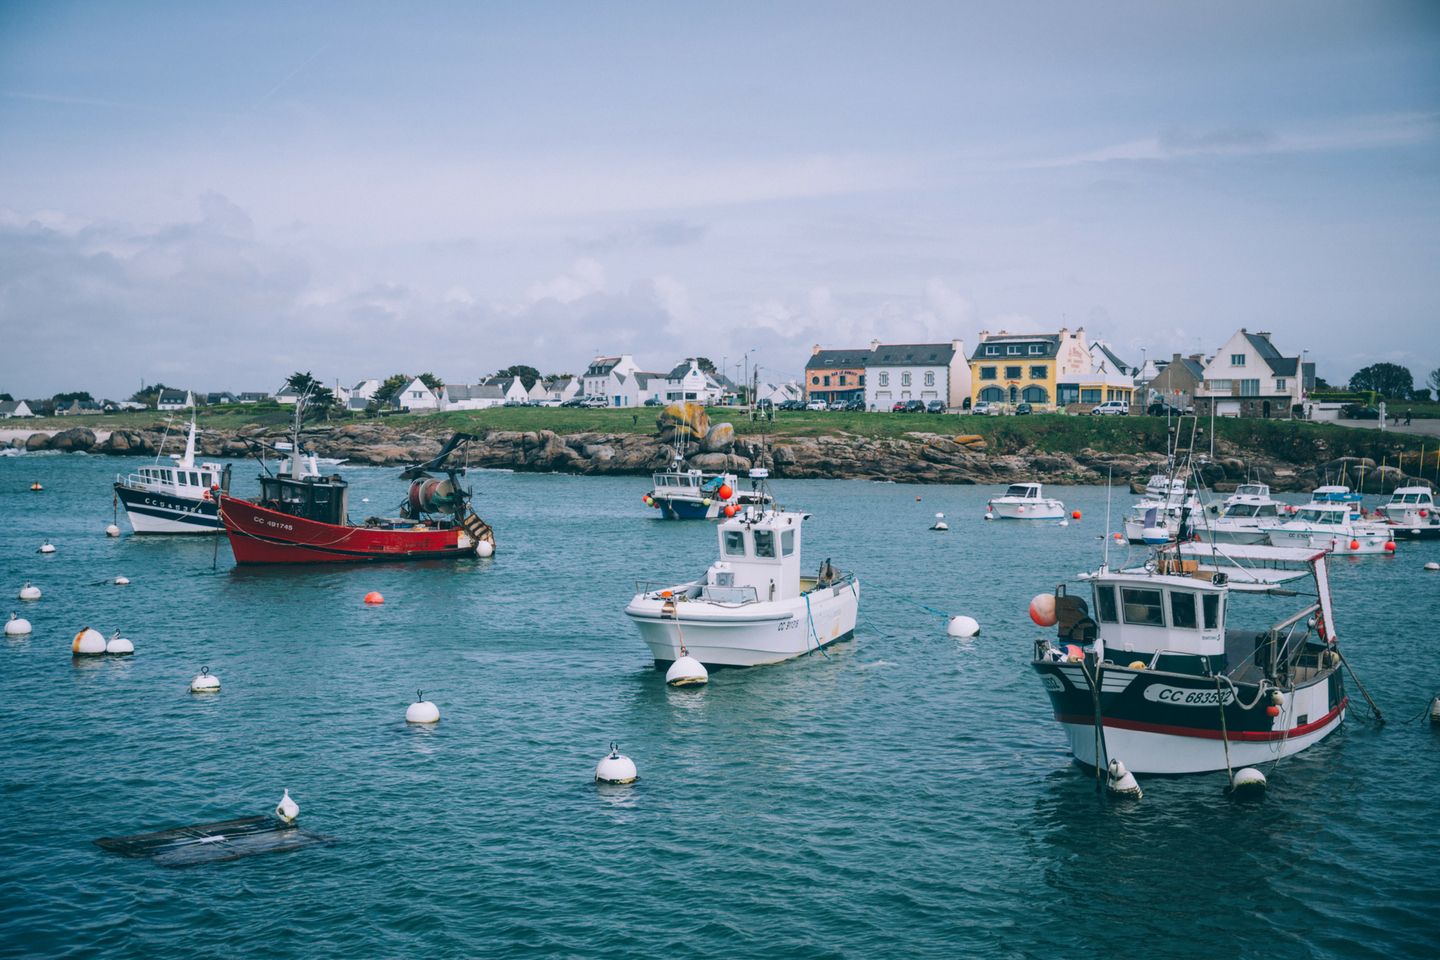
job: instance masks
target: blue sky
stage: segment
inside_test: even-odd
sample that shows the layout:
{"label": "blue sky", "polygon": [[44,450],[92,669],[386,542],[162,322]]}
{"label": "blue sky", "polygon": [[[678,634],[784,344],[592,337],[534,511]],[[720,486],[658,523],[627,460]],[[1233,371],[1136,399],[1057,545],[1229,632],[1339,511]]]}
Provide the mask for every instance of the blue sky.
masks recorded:
{"label": "blue sky", "polygon": [[0,19],[0,390],[33,397],[72,388],[125,396],[143,379],[204,389],[271,389],[294,368],[345,381],[422,368],[459,382],[516,362],[576,372],[595,351],[628,351],[652,369],[694,353],[733,359],[750,349],[766,371],[796,376],[812,345],[976,336],[978,331],[1084,325],[1128,357],[1215,350],[1237,326],[1272,330],[1283,351],[1307,349],[1332,381],[1375,359],[1407,363],[1420,379],[1440,362],[1436,320],[1440,248],[1440,5],[1432,3],[810,4],[249,4],[234,10],[209,5],[9,2]]}

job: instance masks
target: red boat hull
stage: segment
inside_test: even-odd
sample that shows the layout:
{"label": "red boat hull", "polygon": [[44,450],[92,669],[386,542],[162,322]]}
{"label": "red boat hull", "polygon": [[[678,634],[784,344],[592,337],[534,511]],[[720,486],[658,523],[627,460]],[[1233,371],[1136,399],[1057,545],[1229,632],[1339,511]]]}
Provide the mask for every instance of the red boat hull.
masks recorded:
{"label": "red boat hull", "polygon": [[457,527],[442,529],[409,526],[392,529],[381,527],[338,525],[314,521],[284,513],[244,500],[220,494],[217,511],[227,533],[237,564],[388,562],[410,560],[475,557],[474,544],[464,529]]}

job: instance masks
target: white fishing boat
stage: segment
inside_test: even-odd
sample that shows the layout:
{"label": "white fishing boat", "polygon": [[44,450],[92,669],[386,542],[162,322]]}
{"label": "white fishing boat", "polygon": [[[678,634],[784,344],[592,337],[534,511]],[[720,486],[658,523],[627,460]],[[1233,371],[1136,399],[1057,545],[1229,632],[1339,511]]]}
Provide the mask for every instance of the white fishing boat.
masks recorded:
{"label": "white fishing boat", "polygon": [[1233,494],[1226,499],[1217,517],[1196,517],[1195,532],[1201,541],[1216,543],[1249,544],[1265,544],[1269,540],[1262,527],[1273,526],[1283,520],[1288,510],[1288,505],[1271,497],[1267,484],[1240,484]]}
{"label": "white fishing boat", "polygon": [[1175,541],[1180,537],[1182,527],[1194,528],[1199,521],[1202,509],[1198,501],[1193,495],[1187,496],[1182,483],[1179,489],[1165,499],[1142,498],[1128,510],[1123,522],[1124,535],[1130,543],[1155,545]]}
{"label": "white fishing boat", "polygon": [[228,491],[230,480],[230,466],[207,462],[196,464],[195,459],[196,422],[193,413],[183,454],[172,454],[168,466],[157,456],[155,464],[125,476],[117,475],[114,485],[115,497],[124,508],[134,533],[141,534],[218,534],[223,529],[217,511],[215,496],[218,491]]}
{"label": "white fishing boat", "polygon": [[1436,511],[1432,489],[1427,486],[1406,486],[1394,490],[1390,501],[1376,510],[1377,515],[1382,516],[1385,523],[1394,528],[1393,532],[1398,535],[1413,537],[1440,535],[1440,515]]}
{"label": "white fishing boat", "polygon": [[1005,494],[989,501],[988,510],[997,519],[1020,519],[1041,520],[1060,519],[1065,516],[1065,506],[1060,500],[1043,496],[1042,483],[1021,483],[1010,485]]}
{"label": "white fishing boat", "polygon": [[[1058,587],[1054,599],[1056,636],[1037,638],[1032,667],[1039,676],[1076,761],[1101,768],[1118,758],[1133,773],[1178,774],[1233,769],[1279,760],[1317,744],[1342,724],[1347,708],[1324,552],[1312,550],[1302,556],[1311,587],[1252,584],[1245,591],[1223,572],[1205,568],[1181,547],[1159,549],[1146,568],[1114,571],[1105,566],[1087,576],[1088,600]],[[1244,593],[1302,597],[1300,608],[1275,621],[1269,605],[1254,613],[1264,625],[1236,628],[1245,612]],[[1287,550],[1286,562],[1295,562],[1296,552]],[[1259,548],[1236,546],[1234,551],[1253,551]]]}
{"label": "white fishing boat", "polygon": [[1382,524],[1362,522],[1352,518],[1350,504],[1344,501],[1310,503],[1300,508],[1292,518],[1276,524],[1262,527],[1270,544],[1279,547],[1313,548],[1336,554],[1360,555],[1393,552],[1395,548],[1391,530]]}
{"label": "white fishing boat", "polygon": [[[807,514],[781,509],[772,503],[748,505],[718,526],[719,557],[700,579],[679,583],[642,583],[624,611],[636,625],[656,664],[663,667],[686,655],[708,666],[757,666],[795,658],[852,637],[858,610],[859,583],[854,575],[834,569],[827,558],[815,577],[802,576],[802,533]],[[766,471],[758,468],[750,474],[763,487]]]}
{"label": "white fishing boat", "polygon": [[672,441],[671,462],[667,469],[652,474],[653,488],[641,498],[645,504],[660,511],[661,518],[669,520],[702,519],[709,520],[731,516],[748,506],[767,506],[771,498],[761,485],[752,484],[750,491],[742,490],[736,474],[727,471],[708,473],[686,466],[687,433],[677,430]]}
{"label": "white fishing boat", "polygon": [[1338,503],[1348,505],[1353,519],[1360,519],[1360,512],[1364,494],[1359,493],[1344,485],[1334,484],[1327,484],[1315,488],[1311,493],[1311,504],[1333,504]]}

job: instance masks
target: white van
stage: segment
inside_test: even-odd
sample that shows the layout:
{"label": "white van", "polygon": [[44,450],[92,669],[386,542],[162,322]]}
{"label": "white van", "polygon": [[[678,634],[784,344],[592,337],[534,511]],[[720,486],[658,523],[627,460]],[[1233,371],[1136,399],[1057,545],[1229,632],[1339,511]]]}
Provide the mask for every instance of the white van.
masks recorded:
{"label": "white van", "polygon": [[1092,415],[1129,415],[1129,405],[1128,401],[1120,400],[1111,400],[1100,404],[1091,410]]}

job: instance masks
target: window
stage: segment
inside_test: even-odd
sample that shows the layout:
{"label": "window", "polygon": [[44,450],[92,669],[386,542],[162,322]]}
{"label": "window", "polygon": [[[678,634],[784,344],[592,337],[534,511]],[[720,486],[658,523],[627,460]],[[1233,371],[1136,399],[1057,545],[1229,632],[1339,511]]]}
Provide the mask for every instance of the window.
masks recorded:
{"label": "window", "polygon": [[844,374],[839,374],[839,385],[845,386],[847,382],[847,376]]}
{"label": "window", "polygon": [[1232,354],[1230,357],[1230,362],[1232,366],[1239,367],[1245,366],[1246,357],[1243,353],[1241,354]]}
{"label": "window", "polygon": [[1062,384],[1057,386],[1057,403],[1064,405],[1070,403],[1078,402],[1079,398],[1079,386],[1072,384]]}
{"label": "window", "polygon": [[1022,395],[1025,402],[1036,404],[1040,404],[1047,403],[1049,399],[1048,392],[1045,388],[1038,386],[1032,385],[1027,387],[1022,391]]}
{"label": "window", "polygon": [[795,531],[791,529],[782,532],[781,537],[782,556],[790,556],[794,554],[795,550]]}
{"label": "window", "polygon": [[736,530],[725,531],[724,546],[724,551],[727,556],[744,556],[745,552],[744,547],[744,541],[743,532]]}
{"label": "window", "polygon": [[774,532],[770,530],[756,530],[754,534],[755,542],[755,557],[760,558],[775,558]]}
{"label": "window", "polygon": [[1018,345],[1011,345],[1006,348],[1007,355],[1019,355],[1021,352],[1021,347]]}
{"label": "window", "polygon": [[933,387],[935,384],[935,375],[933,371],[927,371],[924,375],[924,385],[928,387]]}
{"label": "window", "polygon": [[857,385],[863,387],[865,384],[865,375],[861,374],[858,378]]}
{"label": "window", "polygon": [[1240,396],[1260,396],[1260,383],[1259,379],[1246,379],[1240,381]]}
{"label": "window", "polygon": [[1032,365],[1029,369],[1029,377],[1033,380],[1042,380],[1047,378],[1048,374],[1048,367],[1041,365]]}
{"label": "window", "polygon": [[1276,378],[1276,390],[1282,392],[1286,390],[1286,378]]}
{"label": "window", "polygon": [[1090,404],[1097,404],[1101,402],[1101,390],[1098,388],[1084,388],[1080,390],[1080,402]]}
{"label": "window", "polygon": [[908,370],[901,373],[901,385],[907,387],[911,385],[912,377],[911,373]]}
{"label": "window", "polygon": [[888,371],[883,371],[879,373],[878,384],[882,387],[889,387],[889,375]]}
{"label": "window", "polygon": [[830,386],[831,379],[829,375],[825,375],[823,378],[823,386]]}
{"label": "window", "polygon": [[1014,403],[1018,401],[1018,388],[1013,385],[1008,388],[1008,398],[1010,403]]}
{"label": "window", "polygon": [[1007,366],[1005,369],[1005,376],[1007,380],[1015,380],[1020,378],[1022,374],[1022,368],[1019,366]]}
{"label": "window", "polygon": [[994,366],[982,366],[979,368],[980,380],[995,380],[997,376],[997,368]]}
{"label": "window", "polygon": [[1204,594],[1202,597],[1203,603],[1204,625],[1206,630],[1213,630],[1218,628],[1220,598],[1218,594]]}
{"label": "window", "polygon": [[1198,625],[1196,614],[1195,594],[1182,591],[1172,591],[1170,595],[1171,617],[1171,625],[1176,628],[1189,629],[1195,629]]}
{"label": "window", "polygon": [[1045,349],[1043,344],[1034,344],[1029,346],[1029,353],[1032,355],[1043,355]]}
{"label": "window", "polygon": [[987,356],[998,356],[1000,351],[998,346],[987,346],[985,352]]}
{"label": "window", "polygon": [[1128,624],[1164,627],[1165,626],[1161,591],[1152,589],[1122,588],[1124,622]]}
{"label": "window", "polygon": [[820,385],[820,378],[817,376],[812,376],[812,385]]}
{"label": "window", "polygon": [[1100,622],[1113,623],[1118,623],[1118,616],[1115,598],[1114,586],[1103,586],[1096,589],[1096,604]]}
{"label": "window", "polygon": [[1207,380],[1207,388],[1213,392],[1224,392],[1229,393],[1232,389],[1232,381],[1228,379]]}
{"label": "window", "polygon": [[1003,402],[1004,398],[1004,391],[997,386],[991,386],[982,389],[979,393],[979,400],[989,402],[996,403]]}

